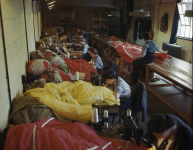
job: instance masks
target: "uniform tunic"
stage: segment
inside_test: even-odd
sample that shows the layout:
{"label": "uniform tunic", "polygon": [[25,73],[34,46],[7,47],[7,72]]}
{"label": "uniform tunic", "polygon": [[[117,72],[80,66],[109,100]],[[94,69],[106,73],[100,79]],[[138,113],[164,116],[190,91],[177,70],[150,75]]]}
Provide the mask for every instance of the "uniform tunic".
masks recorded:
{"label": "uniform tunic", "polygon": [[103,63],[100,56],[97,54],[91,59],[91,64],[96,68],[98,73],[101,74],[103,71]]}
{"label": "uniform tunic", "polygon": [[131,96],[129,96],[131,93],[131,89],[129,85],[120,77],[117,78],[119,79],[115,82],[114,86],[115,88],[114,92],[119,93],[120,95],[120,104],[119,111],[125,111],[130,108],[131,104]]}
{"label": "uniform tunic", "polygon": [[115,91],[113,91],[120,94],[120,98],[124,97],[131,93],[131,89],[129,85],[120,77],[118,77],[118,81],[117,79],[114,85],[115,87]]}

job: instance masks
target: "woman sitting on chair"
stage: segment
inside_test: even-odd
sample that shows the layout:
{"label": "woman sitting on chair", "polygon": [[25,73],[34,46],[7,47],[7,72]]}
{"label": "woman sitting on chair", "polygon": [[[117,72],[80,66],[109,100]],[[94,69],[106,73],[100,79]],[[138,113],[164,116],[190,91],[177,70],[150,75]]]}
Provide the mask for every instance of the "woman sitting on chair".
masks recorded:
{"label": "woman sitting on chair", "polygon": [[103,63],[100,56],[98,55],[98,51],[94,48],[93,47],[89,47],[88,49],[89,53],[92,58],[90,62],[89,62],[95,69],[96,67],[96,69],[98,73],[98,74],[102,74],[103,70]]}
{"label": "woman sitting on chair", "polygon": [[102,76],[106,81],[107,85],[106,83],[105,87],[108,87],[108,84],[114,84],[114,91],[113,95],[114,95],[116,99],[120,99],[120,104],[119,111],[125,111],[130,108],[131,104],[131,89],[129,85],[120,77],[118,75],[115,71],[109,70],[103,72]]}
{"label": "woman sitting on chair", "polygon": [[139,73],[140,68],[145,64],[147,64],[152,63],[156,52],[156,50],[160,52],[167,53],[167,51],[164,51],[159,48],[154,41],[150,40],[151,37],[150,37],[149,33],[145,32],[146,33],[142,33],[142,38],[143,38],[145,42],[143,46],[142,53],[141,55],[133,58],[135,60],[133,65],[133,69],[131,81],[130,85],[135,84],[136,84],[138,79]]}

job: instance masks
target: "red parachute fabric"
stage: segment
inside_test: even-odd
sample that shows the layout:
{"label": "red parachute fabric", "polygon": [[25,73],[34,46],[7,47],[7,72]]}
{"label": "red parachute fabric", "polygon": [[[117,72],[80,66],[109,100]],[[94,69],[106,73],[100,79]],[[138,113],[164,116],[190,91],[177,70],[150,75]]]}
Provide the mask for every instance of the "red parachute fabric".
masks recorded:
{"label": "red parachute fabric", "polygon": [[96,147],[95,150],[99,150],[103,149],[108,150],[128,150],[132,149],[133,150],[137,150],[139,146],[135,146],[130,142],[126,149],[127,141],[110,139],[98,136],[95,130],[88,126],[82,123],[77,122],[73,123],[67,122],[59,122],[57,119],[51,118],[49,119],[45,119],[35,123],[29,124],[22,124],[12,127],[8,132],[6,139],[4,150],[34,150],[32,149],[41,150],[83,150],[90,149]]}
{"label": "red parachute fabric", "polygon": [[56,64],[53,64],[50,66],[56,69],[60,69],[59,68]]}
{"label": "red parachute fabric", "polygon": [[74,59],[64,58],[64,60],[69,68],[72,74],[75,75],[75,72],[81,72],[85,73],[86,79],[85,77],[85,81],[88,81],[86,82],[90,81],[90,72],[92,71],[96,72],[94,73],[97,74],[97,70],[91,65],[86,61],[83,59]]}
{"label": "red parachute fabric", "polygon": [[[113,47],[114,45],[115,49],[118,53],[120,57],[124,60],[129,63],[132,63],[134,61],[133,57],[136,57],[142,54],[142,47],[140,46],[125,42],[118,41],[114,41],[116,42],[113,42]],[[167,58],[171,58],[171,56],[169,56],[165,53],[156,53],[155,55],[155,59],[159,59],[163,60]]]}
{"label": "red parachute fabric", "polygon": [[[71,80],[70,76],[63,71],[62,71],[58,69],[58,71],[60,75],[62,80],[65,81],[71,81]],[[44,79],[45,79],[44,75],[42,74],[41,73],[41,78]]]}
{"label": "red parachute fabric", "polygon": [[[43,73],[48,69],[52,66],[51,65],[49,61],[40,59],[35,59],[30,61],[29,61],[27,65],[27,70],[29,74],[35,75],[39,75]],[[37,67],[43,63],[44,64],[44,68],[43,69],[38,71],[38,72],[36,71],[40,68]],[[35,62],[36,65],[33,67],[32,67]]]}
{"label": "red parachute fabric", "polygon": [[116,37],[115,36],[111,36],[110,41],[117,41]]}
{"label": "red parachute fabric", "polygon": [[59,70],[58,70],[61,77],[63,81],[71,81],[71,80],[70,76],[63,71]]}

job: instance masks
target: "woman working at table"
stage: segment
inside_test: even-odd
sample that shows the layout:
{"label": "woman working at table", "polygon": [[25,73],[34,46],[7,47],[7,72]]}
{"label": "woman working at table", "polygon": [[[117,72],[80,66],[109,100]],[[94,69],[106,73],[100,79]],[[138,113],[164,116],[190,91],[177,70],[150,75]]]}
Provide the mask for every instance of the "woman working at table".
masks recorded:
{"label": "woman working at table", "polygon": [[113,95],[114,95],[116,99],[120,99],[120,104],[119,111],[126,111],[129,107],[130,109],[131,103],[131,89],[129,85],[120,77],[118,75],[115,71],[109,70],[105,71],[104,71],[102,75],[103,79],[105,80],[107,84],[104,86],[107,87],[109,83],[110,85],[114,84],[114,91]]}
{"label": "woman working at table", "polygon": [[135,84],[136,84],[138,79],[140,67],[144,65],[145,64],[147,64],[152,63],[156,52],[155,50],[159,51],[160,53],[160,51],[166,53],[168,52],[166,51],[164,51],[159,48],[154,41],[150,40],[151,37],[150,37],[149,33],[145,32],[146,33],[142,33],[142,38],[143,38],[145,42],[143,46],[142,53],[140,56],[134,57],[132,58],[134,59],[133,68],[132,76],[130,85]]}
{"label": "woman working at table", "polygon": [[90,64],[94,67],[95,67],[98,73],[98,74],[102,74],[103,70],[103,63],[100,56],[98,55],[98,51],[94,48],[93,47],[89,47],[88,49],[89,53],[92,58],[90,62],[88,63]]}

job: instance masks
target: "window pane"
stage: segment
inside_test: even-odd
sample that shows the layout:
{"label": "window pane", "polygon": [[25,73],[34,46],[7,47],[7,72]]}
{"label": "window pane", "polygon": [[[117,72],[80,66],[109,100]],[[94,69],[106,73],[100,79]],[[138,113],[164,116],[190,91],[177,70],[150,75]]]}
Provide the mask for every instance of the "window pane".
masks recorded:
{"label": "window pane", "polygon": [[184,37],[185,33],[185,26],[182,26],[181,29],[181,36]]}
{"label": "window pane", "polygon": [[181,36],[181,26],[178,26],[178,29],[177,36]]}
{"label": "window pane", "polygon": [[181,26],[181,22],[179,18],[179,22],[178,26]]}
{"label": "window pane", "polygon": [[178,4],[178,8],[179,14],[183,14],[182,7],[182,5],[180,4]]}
{"label": "window pane", "polygon": [[186,10],[192,10],[192,2],[187,2],[186,5]]}
{"label": "window pane", "polygon": [[184,15],[180,15],[181,24],[184,25],[185,23],[184,19]]}
{"label": "window pane", "polygon": [[182,4],[182,8],[183,14],[185,14],[186,6],[186,4]]}
{"label": "window pane", "polygon": [[191,18],[188,17],[184,17],[185,23],[185,25],[190,25],[189,19]]}
{"label": "window pane", "polygon": [[188,2],[188,0],[183,0],[183,2]]}
{"label": "window pane", "polygon": [[189,2],[193,2],[193,0],[189,0]]}
{"label": "window pane", "polygon": [[189,34],[190,32],[189,37],[190,38],[192,39],[192,27],[190,27],[190,31]]}
{"label": "window pane", "polygon": [[190,26],[186,26],[185,31],[185,37],[189,38]]}
{"label": "window pane", "polygon": [[190,18],[190,25],[192,28],[193,24],[192,26],[193,22],[193,18],[191,16]]}

